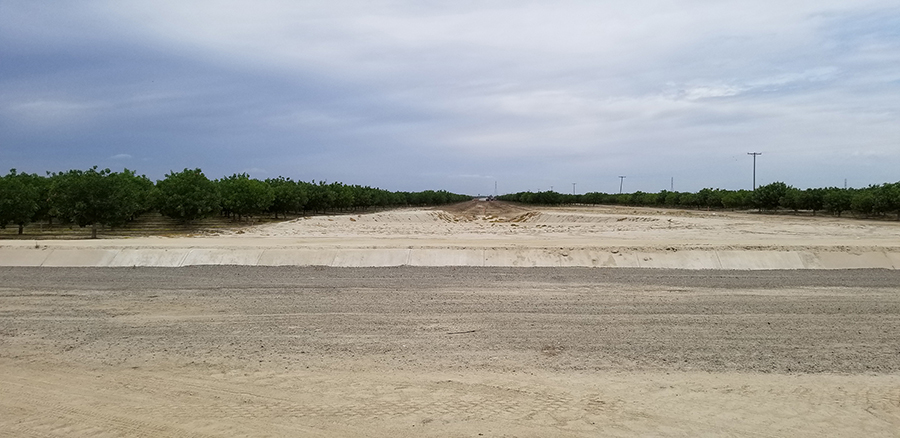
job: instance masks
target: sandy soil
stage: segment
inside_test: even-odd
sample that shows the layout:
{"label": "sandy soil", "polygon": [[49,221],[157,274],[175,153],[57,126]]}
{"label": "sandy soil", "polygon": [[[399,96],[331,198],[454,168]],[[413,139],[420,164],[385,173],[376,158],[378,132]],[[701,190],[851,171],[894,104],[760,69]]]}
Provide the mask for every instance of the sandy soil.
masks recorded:
{"label": "sandy soil", "polygon": [[144,237],[91,240],[0,240],[0,248],[71,247],[100,248],[298,248],[451,248],[456,249],[496,247],[539,248],[579,248],[702,249],[799,250],[811,248],[830,251],[860,251],[883,249],[900,252],[900,220],[866,220],[825,216],[772,215],[742,212],[718,212],[622,207],[582,206],[544,208],[522,206],[500,202],[473,201],[466,203],[430,209],[404,209],[365,213],[308,217],[228,231],[216,230],[205,236],[192,238]]}
{"label": "sandy soil", "polygon": [[[682,436],[887,437],[900,435],[900,270],[713,271],[576,268],[328,268],[207,266],[180,268],[0,268],[0,437],[451,436]],[[3,241],[0,248],[9,263],[25,250],[56,248],[320,248],[341,251],[347,248],[672,248],[757,250],[814,248],[846,253],[900,250],[900,222],[740,213],[596,207],[529,208],[498,202],[474,202],[438,209],[413,209],[307,218],[199,238],[153,238],[53,241]]]}
{"label": "sandy soil", "polygon": [[886,270],[820,271],[692,271],[568,268],[315,268],[197,267],[189,268],[0,268],[0,437],[417,436],[683,436],[900,437],[900,274]]}
{"label": "sandy soil", "polygon": [[311,217],[275,224],[262,225],[227,235],[241,239],[290,237],[311,242],[343,239],[378,245],[451,245],[456,247],[510,245],[541,247],[553,246],[708,247],[766,247],[770,248],[801,247],[900,247],[900,221],[870,220],[816,216],[773,215],[741,212],[717,212],[621,207],[580,206],[543,208],[496,202],[473,201],[448,207],[398,210],[377,213]]}

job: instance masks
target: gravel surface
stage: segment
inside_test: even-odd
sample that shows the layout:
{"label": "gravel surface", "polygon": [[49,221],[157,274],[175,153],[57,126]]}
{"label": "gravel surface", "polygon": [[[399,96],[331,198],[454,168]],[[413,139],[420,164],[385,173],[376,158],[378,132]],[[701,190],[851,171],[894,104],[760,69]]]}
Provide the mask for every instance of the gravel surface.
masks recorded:
{"label": "gravel surface", "polygon": [[0,268],[0,437],[231,437],[235,436],[402,437],[546,437],[723,436],[740,437],[900,437],[900,274],[885,270],[821,271],[688,271],[612,269],[465,268],[265,268],[220,266],[183,268]]}
{"label": "gravel surface", "polygon": [[366,358],[366,366],[433,369],[690,371],[786,373],[894,373],[900,371],[900,273],[882,270],[819,271],[698,271],[599,269],[431,268],[348,269],[332,268],[261,268],[220,266],[188,268],[58,269],[1,269],[0,357],[50,353],[75,361],[143,366],[162,360],[175,363],[302,365],[326,367],[337,361]]}

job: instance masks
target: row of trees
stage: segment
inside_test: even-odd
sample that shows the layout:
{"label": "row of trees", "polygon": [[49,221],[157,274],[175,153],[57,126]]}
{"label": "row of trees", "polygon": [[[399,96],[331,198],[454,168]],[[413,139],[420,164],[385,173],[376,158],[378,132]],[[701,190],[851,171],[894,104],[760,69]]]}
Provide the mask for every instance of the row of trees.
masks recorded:
{"label": "row of trees", "polygon": [[497,197],[501,200],[531,204],[549,205],[570,204],[596,204],[707,209],[755,209],[771,211],[781,210],[818,212],[822,211],[838,216],[848,211],[860,217],[884,216],[896,213],[900,221],[900,182],[875,185],[860,189],[824,188],[797,189],[780,181],[759,187],[755,191],[743,190],[702,189],[697,193],[665,191],[654,193],[638,192],[623,194],[587,193],[578,195],[553,192],[523,192]]}
{"label": "row of trees", "polygon": [[237,219],[261,215],[279,215],[413,205],[426,206],[466,201],[469,197],[444,191],[394,192],[365,186],[295,181],[282,177],[263,180],[254,179],[243,173],[216,180],[209,180],[200,169],[185,169],[180,172],[171,172],[155,184],[145,176],[139,176],[129,169],[117,172],[94,167],[85,171],[73,170],[40,176],[35,174],[19,173],[14,169],[0,179],[0,229],[12,224],[18,226],[20,235],[28,223],[57,220],[92,228],[92,238],[96,238],[97,226],[121,226],[141,214],[155,210],[166,216],[185,222],[219,214]]}

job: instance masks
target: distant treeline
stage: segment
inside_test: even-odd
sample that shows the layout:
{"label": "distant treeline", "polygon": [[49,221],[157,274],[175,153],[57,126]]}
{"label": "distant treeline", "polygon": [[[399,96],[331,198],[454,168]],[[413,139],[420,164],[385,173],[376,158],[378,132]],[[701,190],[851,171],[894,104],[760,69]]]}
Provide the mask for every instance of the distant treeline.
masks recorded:
{"label": "distant treeline", "polygon": [[796,189],[781,181],[758,187],[755,191],[741,190],[703,189],[696,193],[665,191],[654,193],[637,192],[624,194],[588,193],[578,195],[557,193],[553,191],[537,192],[523,192],[499,196],[500,200],[530,204],[549,205],[572,204],[597,204],[705,209],[756,209],[770,211],[781,210],[818,212],[822,211],[837,216],[849,211],[860,217],[876,217],[897,214],[900,221],[900,182],[875,185],[863,189],[824,188]]}
{"label": "distant treeline", "polygon": [[214,215],[222,215],[238,219],[260,215],[279,215],[405,206],[430,206],[470,200],[469,196],[454,194],[445,191],[393,192],[381,189],[340,183],[294,181],[284,177],[262,180],[254,179],[243,173],[216,180],[209,180],[200,169],[186,169],[180,172],[171,172],[162,180],[154,182],[127,169],[117,172],[95,167],[87,170],[72,170],[44,175],[19,173],[14,169],[0,179],[0,228],[17,224],[20,235],[26,225],[41,221],[70,223],[92,227],[92,237],[96,238],[96,226],[121,226],[144,213],[156,211],[168,217],[187,222]]}

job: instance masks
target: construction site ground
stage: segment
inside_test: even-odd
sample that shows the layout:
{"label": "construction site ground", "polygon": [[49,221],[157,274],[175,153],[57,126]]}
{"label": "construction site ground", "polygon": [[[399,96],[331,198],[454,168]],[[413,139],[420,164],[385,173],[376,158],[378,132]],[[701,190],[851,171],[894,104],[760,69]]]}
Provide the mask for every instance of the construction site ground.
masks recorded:
{"label": "construction site ground", "polygon": [[900,275],[897,222],[742,213],[576,206],[550,209],[482,202],[441,209],[415,209],[315,217],[220,231],[202,238],[143,237],[88,240],[0,240],[0,437],[449,436],[468,437],[575,436],[900,437]]}

